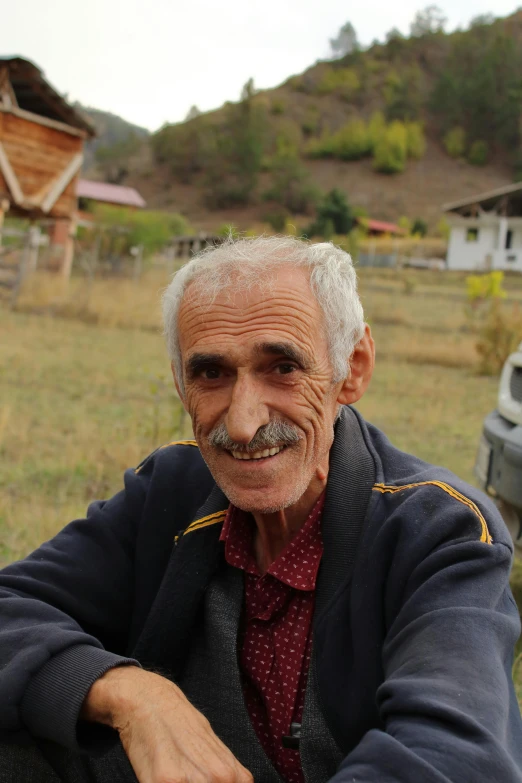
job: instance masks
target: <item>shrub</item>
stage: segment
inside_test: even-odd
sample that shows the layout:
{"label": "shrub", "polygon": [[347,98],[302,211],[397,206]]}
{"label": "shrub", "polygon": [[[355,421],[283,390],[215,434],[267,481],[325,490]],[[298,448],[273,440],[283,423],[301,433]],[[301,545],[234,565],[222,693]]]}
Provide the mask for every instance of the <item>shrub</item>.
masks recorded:
{"label": "shrub", "polygon": [[476,345],[476,349],[479,356],[478,373],[485,375],[498,375],[509,355],[515,351],[522,338],[522,313],[518,305],[513,306],[510,310],[504,307],[499,299],[495,299],[490,302],[486,318],[478,330],[478,339]]}
{"label": "shrub", "polygon": [[295,155],[281,153],[272,160],[272,181],[271,186],[263,195],[265,200],[274,201],[292,213],[308,214],[317,203],[318,195],[317,189],[310,180],[308,172]]}
{"label": "shrub", "polygon": [[333,142],[333,155],[343,160],[358,160],[370,154],[371,150],[371,143],[366,125],[362,119],[353,119],[344,126],[334,135]]}
{"label": "shrub", "polygon": [[438,221],[436,228],[436,234],[445,240],[449,240],[450,230],[450,226],[447,220],[443,217]]}
{"label": "shrub", "polygon": [[268,223],[273,230],[277,233],[282,233],[285,228],[287,217],[286,212],[282,210],[278,211],[270,212],[264,214],[262,218],[264,222]]}
{"label": "shrub", "polygon": [[316,107],[309,107],[306,114],[302,121],[301,126],[302,133],[306,136],[310,136],[316,133],[318,129],[319,125],[319,113]]}
{"label": "shrub", "polygon": [[146,210],[132,210],[101,204],[95,204],[94,211],[96,226],[94,230],[100,232],[102,236],[102,250],[116,255],[128,253],[132,246],[142,246],[146,254],[154,253],[164,247],[173,236],[187,234],[191,231],[186,220],[180,214]]}
{"label": "shrub", "polygon": [[410,235],[412,232],[412,223],[410,219],[406,216],[401,216],[397,222],[398,226],[405,231],[406,235]]}
{"label": "shrub", "polygon": [[354,223],[353,213],[343,192],[338,189],[334,189],[326,194],[317,209],[316,221],[309,227],[305,233],[309,236],[320,236],[327,239],[331,238],[335,234],[337,235],[348,234],[353,227]]}
{"label": "shrub", "polygon": [[280,115],[284,114],[286,108],[286,104],[284,100],[279,98],[274,98],[271,103],[270,110],[273,115]]}
{"label": "shrub", "polygon": [[187,183],[191,181],[193,176],[204,169],[212,155],[215,129],[204,115],[189,122],[173,125],[166,125],[153,135],[150,142],[155,159],[159,163],[165,163],[169,165],[173,175],[182,182]]}
{"label": "shrub", "polygon": [[481,140],[473,142],[468,154],[468,160],[472,165],[476,165],[481,166],[487,164],[488,156],[489,152],[487,143]]}
{"label": "shrub", "polygon": [[460,158],[465,154],[466,144],[466,133],[463,127],[457,126],[448,131],[444,137],[443,142],[446,151],[449,156],[453,158]]}
{"label": "shrub", "polygon": [[328,68],[323,73],[320,80],[315,88],[315,92],[322,95],[335,93],[349,100],[355,95],[360,88],[360,80],[358,74],[354,69],[346,68]]}
{"label": "shrub", "polygon": [[374,150],[374,169],[379,172],[390,174],[402,172],[404,169],[407,157],[407,135],[405,126],[402,122],[394,121],[387,127],[385,132],[381,136]]}
{"label": "shrub", "polygon": [[469,304],[476,306],[481,304],[490,300],[501,299],[507,296],[506,292],[503,287],[504,279],[504,272],[497,270],[481,275],[471,275],[466,278],[466,295]]}
{"label": "shrub", "polygon": [[420,218],[416,218],[413,222],[411,229],[411,234],[415,236],[415,235],[423,237],[427,235],[428,228],[426,221]]}
{"label": "shrub", "polygon": [[385,118],[382,112],[376,111],[371,118],[368,127],[368,134],[372,150],[372,152],[386,131],[386,123]]}
{"label": "shrub", "polygon": [[424,156],[426,148],[426,142],[422,125],[418,122],[406,122],[407,152],[408,158],[419,159]]}
{"label": "shrub", "polygon": [[334,157],[335,143],[335,137],[328,130],[324,130],[319,139],[311,140],[305,148],[305,153],[308,157],[315,158],[327,158]]}

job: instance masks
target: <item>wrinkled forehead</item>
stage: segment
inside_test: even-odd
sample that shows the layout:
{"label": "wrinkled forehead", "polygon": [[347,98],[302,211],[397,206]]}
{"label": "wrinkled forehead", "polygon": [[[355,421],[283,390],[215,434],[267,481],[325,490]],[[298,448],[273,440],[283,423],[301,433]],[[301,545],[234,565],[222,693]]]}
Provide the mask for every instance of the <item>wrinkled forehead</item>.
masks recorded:
{"label": "wrinkled forehead", "polygon": [[322,311],[311,289],[307,270],[299,267],[284,267],[256,277],[236,272],[226,284],[213,288],[211,283],[207,285],[204,276],[192,281],[187,288],[180,307],[178,323],[180,345],[183,351],[197,343],[216,343],[220,340],[240,342],[270,339],[295,340],[308,350],[313,350],[313,343],[323,332]]}

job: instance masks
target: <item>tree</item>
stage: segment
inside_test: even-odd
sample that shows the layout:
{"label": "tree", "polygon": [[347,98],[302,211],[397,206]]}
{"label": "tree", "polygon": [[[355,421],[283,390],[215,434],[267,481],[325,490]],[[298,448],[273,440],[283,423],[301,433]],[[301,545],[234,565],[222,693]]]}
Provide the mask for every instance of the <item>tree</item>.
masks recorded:
{"label": "tree", "polygon": [[321,236],[328,239],[332,234],[345,235],[349,233],[354,225],[354,215],[344,193],[338,189],[334,189],[325,195],[322,201],[318,206],[316,219],[306,232],[309,236]]}
{"label": "tree", "polygon": [[476,16],[472,18],[469,24],[470,29],[478,27],[491,25],[495,20],[495,16],[491,13],[484,13]]}
{"label": "tree", "polygon": [[206,202],[212,208],[221,208],[249,203],[257,185],[266,139],[266,109],[255,100],[254,80],[250,79],[243,87],[239,103],[226,105],[224,122],[213,128],[212,145],[206,168]]}
{"label": "tree", "polygon": [[416,14],[410,28],[412,37],[419,37],[444,31],[447,21],[443,11],[436,4],[431,4]]}
{"label": "tree", "polygon": [[418,217],[414,219],[411,229],[411,234],[415,236],[415,235],[423,237],[427,235],[428,227],[426,221]]}
{"label": "tree", "polygon": [[356,32],[353,26],[350,22],[346,22],[340,29],[336,37],[330,40],[330,45],[333,58],[341,58],[349,54],[351,54],[360,50],[360,45],[358,41]]}
{"label": "tree", "polygon": [[169,165],[173,175],[181,182],[188,183],[192,181],[193,177],[206,167],[212,148],[212,127],[206,117],[202,116],[188,125],[187,122],[164,126],[151,137],[151,146],[157,162]]}
{"label": "tree", "polygon": [[388,43],[399,40],[403,40],[404,36],[398,28],[394,27],[386,34],[385,38],[385,42]]}
{"label": "tree", "polygon": [[98,147],[95,152],[95,159],[105,178],[109,182],[115,184],[122,184],[128,173],[129,159],[138,152],[142,145],[142,140],[132,131],[125,139],[118,141],[113,144]]}
{"label": "tree", "polygon": [[293,214],[309,214],[317,201],[318,195],[317,189],[310,180],[310,176],[305,167],[301,164],[297,155],[281,153],[274,158],[272,164],[272,186],[262,195],[266,200],[275,202]]}
{"label": "tree", "polygon": [[199,109],[196,105],[192,105],[187,114],[185,118],[185,121],[189,121],[198,117],[201,115],[201,111]]}

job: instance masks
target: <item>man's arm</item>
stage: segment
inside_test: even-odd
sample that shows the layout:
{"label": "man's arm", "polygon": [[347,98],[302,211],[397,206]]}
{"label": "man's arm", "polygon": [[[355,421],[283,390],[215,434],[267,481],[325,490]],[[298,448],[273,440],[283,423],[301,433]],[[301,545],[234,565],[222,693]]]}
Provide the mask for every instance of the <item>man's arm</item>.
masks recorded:
{"label": "man's arm", "polygon": [[[477,528],[473,513],[459,503],[450,508],[440,503],[439,544],[428,551],[411,572],[403,589],[401,606],[388,631],[383,651],[384,682],[376,694],[384,730],[371,730],[346,758],[331,783],[375,783],[476,783],[485,782],[520,783],[522,779],[522,724],[511,677],[512,651],[519,632],[519,617],[508,584],[512,552],[506,543],[483,544],[472,532]],[[453,537],[442,540],[449,529]]]}
{"label": "man's arm", "polygon": [[76,726],[80,708],[92,683],[110,668],[129,662],[123,654],[127,638],[133,598],[133,566],[135,537],[142,501],[143,489],[128,471],[126,490],[104,503],[95,503],[90,507],[87,519],[75,521],[24,560],[7,567],[0,574],[0,729],[12,734],[25,730],[73,749],[78,749]]}
{"label": "man's arm", "polygon": [[126,753],[140,783],[162,783],[166,781],[189,783],[252,783],[252,776],[214,733],[208,721],[187,699],[175,684],[154,673],[129,666],[110,670],[93,684],[83,705],[80,717],[85,721],[95,721],[117,730]]}

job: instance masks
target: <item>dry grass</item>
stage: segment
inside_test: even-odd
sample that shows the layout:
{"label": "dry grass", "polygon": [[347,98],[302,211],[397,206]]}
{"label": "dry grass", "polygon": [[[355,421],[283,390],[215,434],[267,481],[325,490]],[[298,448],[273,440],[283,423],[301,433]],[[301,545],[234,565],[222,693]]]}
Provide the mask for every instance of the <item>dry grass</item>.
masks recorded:
{"label": "dry grass", "polygon": [[[181,406],[174,392],[160,330],[158,293],[167,281],[164,272],[148,272],[138,283],[124,280],[94,280],[89,286],[80,278],[63,288],[54,276],[35,275],[23,292],[18,313],[0,309],[0,560],[5,562],[22,556],[58,530],[70,519],[83,514],[89,500],[109,495],[120,488],[122,470],[137,463],[156,446],[177,436],[190,436],[190,423],[181,416]],[[387,433],[396,445],[434,463],[444,465],[469,482],[473,481],[472,467],[483,418],[496,405],[497,379],[477,377],[474,371],[476,356],[473,336],[466,331],[463,277],[416,271],[414,292],[407,294],[400,274],[386,270],[361,270],[361,289],[366,311],[376,337],[378,361],[372,386],[359,405],[364,415]],[[522,278],[507,278],[506,287],[511,298],[522,295]],[[522,698],[522,662],[516,668],[519,692]]]}

